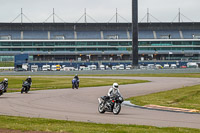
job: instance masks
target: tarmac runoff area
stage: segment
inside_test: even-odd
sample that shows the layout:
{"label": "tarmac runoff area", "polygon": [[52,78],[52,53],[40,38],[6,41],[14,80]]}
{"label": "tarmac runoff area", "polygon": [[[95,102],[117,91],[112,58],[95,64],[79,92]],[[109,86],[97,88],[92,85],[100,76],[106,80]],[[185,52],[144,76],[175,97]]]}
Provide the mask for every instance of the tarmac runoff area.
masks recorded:
{"label": "tarmac runoff area", "polygon": [[[150,125],[160,127],[183,127],[196,128],[200,129],[200,114],[198,113],[184,112],[170,111],[159,109],[153,109],[145,107],[135,106],[128,106],[126,101],[123,104],[122,109],[119,115],[114,115],[111,113],[100,114],[98,111],[98,102],[97,98],[101,96],[106,95],[108,90],[111,86],[106,86],[102,87],[90,87],[80,88],[77,90],[70,89],[50,90],[31,91],[27,94],[13,93],[6,93],[2,96],[0,98],[1,105],[0,114],[3,115],[21,116],[30,117],[49,118],[63,120],[78,121],[100,123],[125,124]],[[169,90],[186,86],[190,86],[195,85],[200,83],[200,78],[180,78],[168,77],[170,78],[162,77],[86,77],[89,78],[105,78],[136,79],[147,80],[152,81],[147,83],[134,84],[124,85],[120,85],[120,90],[124,98],[135,96],[144,95],[157,92]],[[85,78],[84,76],[79,78]]]}

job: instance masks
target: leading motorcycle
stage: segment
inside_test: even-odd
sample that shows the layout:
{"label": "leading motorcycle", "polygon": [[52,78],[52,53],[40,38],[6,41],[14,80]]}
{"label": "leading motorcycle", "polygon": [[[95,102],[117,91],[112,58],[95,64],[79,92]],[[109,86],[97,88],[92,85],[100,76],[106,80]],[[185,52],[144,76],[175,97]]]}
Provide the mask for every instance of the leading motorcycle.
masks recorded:
{"label": "leading motorcycle", "polygon": [[123,101],[123,97],[118,94],[114,95],[109,97],[110,96],[103,96],[99,98],[98,97],[99,104],[98,109],[99,113],[105,113],[106,111],[109,112],[113,112],[113,114],[118,115],[120,113],[121,109],[121,104],[124,100]]}

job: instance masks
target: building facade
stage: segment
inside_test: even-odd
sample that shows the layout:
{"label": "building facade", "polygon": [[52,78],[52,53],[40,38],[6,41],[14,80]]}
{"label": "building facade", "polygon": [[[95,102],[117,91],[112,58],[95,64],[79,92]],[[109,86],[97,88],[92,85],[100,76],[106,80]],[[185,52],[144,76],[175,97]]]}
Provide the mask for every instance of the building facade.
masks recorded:
{"label": "building facade", "polygon": [[[42,61],[64,61],[68,62],[77,61],[131,61],[132,45],[132,40],[131,23],[0,23],[0,61],[13,61],[15,55],[22,54],[29,54],[29,61],[35,62]],[[164,60],[189,60],[200,61],[200,23],[139,23],[139,58],[141,61]]]}

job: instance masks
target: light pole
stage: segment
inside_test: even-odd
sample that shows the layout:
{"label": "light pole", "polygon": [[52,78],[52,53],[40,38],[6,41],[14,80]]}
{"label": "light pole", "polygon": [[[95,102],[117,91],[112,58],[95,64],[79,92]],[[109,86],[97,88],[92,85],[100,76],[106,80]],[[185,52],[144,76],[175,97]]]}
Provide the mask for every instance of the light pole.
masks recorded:
{"label": "light pole", "polygon": [[138,0],[132,0],[132,67],[134,68],[138,68]]}

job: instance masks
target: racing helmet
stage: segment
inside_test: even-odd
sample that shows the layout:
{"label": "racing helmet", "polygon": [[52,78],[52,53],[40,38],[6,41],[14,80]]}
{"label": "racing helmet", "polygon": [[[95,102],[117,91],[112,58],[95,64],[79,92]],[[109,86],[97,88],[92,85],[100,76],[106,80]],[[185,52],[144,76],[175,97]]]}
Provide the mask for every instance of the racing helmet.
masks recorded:
{"label": "racing helmet", "polygon": [[8,81],[8,79],[6,78],[4,78],[4,81]]}
{"label": "racing helmet", "polygon": [[31,78],[31,76],[28,76],[28,78]]}
{"label": "racing helmet", "polygon": [[113,87],[114,89],[118,89],[118,83],[113,83]]}
{"label": "racing helmet", "polygon": [[75,76],[78,76],[78,74],[75,74]]}

